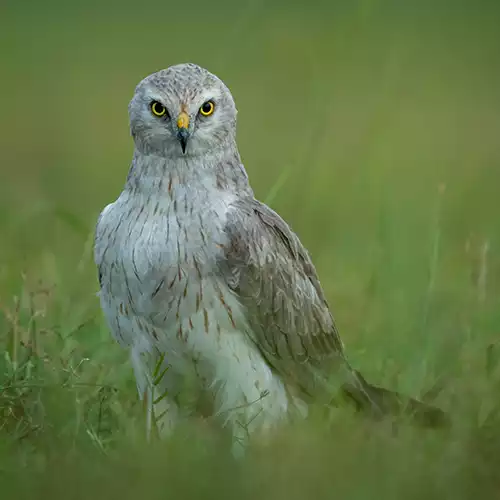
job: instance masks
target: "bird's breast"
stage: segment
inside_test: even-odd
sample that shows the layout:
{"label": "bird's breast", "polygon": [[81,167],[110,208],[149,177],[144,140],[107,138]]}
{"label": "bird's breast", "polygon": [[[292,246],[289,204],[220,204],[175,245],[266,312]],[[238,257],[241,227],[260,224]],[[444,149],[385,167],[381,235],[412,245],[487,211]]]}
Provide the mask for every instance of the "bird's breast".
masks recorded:
{"label": "bird's breast", "polygon": [[222,256],[224,247],[227,243],[224,231],[228,202],[222,199],[204,200],[184,197],[171,199],[129,200],[123,201],[119,199],[105,214],[111,222],[103,237],[107,239],[100,268],[102,293],[119,309],[132,311],[137,315],[169,328],[177,326],[181,319],[197,314],[203,319],[203,310],[212,309],[215,299],[222,308],[225,301],[216,271],[216,260]]}

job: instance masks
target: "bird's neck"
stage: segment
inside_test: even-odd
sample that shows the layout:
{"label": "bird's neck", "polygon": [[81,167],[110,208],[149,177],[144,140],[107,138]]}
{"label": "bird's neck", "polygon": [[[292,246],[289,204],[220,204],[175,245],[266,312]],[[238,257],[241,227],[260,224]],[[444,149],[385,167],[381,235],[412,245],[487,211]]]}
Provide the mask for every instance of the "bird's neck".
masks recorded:
{"label": "bird's neck", "polygon": [[219,190],[234,191],[241,195],[253,195],[247,176],[242,164],[237,150],[228,151],[202,157],[190,156],[164,157],[153,155],[146,155],[136,149],[126,183],[125,190],[130,192],[148,196],[162,195],[175,185],[180,186],[187,190],[191,190],[200,194],[204,192]]}

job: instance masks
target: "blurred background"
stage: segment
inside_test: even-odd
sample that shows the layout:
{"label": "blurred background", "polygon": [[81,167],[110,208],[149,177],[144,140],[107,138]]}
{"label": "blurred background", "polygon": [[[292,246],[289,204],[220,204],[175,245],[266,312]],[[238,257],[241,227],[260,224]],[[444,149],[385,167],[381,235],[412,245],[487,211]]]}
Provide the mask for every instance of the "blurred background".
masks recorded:
{"label": "blurred background", "polygon": [[[136,400],[131,371],[122,352],[111,341],[98,307],[96,274],[91,253],[93,230],[99,211],[120,194],[134,150],[128,127],[127,105],[138,82],[152,72],[182,62],[194,62],[212,71],[228,85],[237,103],[240,152],[257,197],[267,202],[287,220],[311,253],[353,364],[372,380],[419,396],[442,384],[441,405],[450,408],[460,400],[479,421],[495,407],[495,393],[484,377],[498,341],[500,313],[500,3],[496,1],[435,0],[267,1],[161,1],[7,2],[0,5],[0,42],[3,46],[0,85],[0,305],[0,340],[17,356],[12,335],[33,335],[33,307],[42,310],[37,321],[39,348],[49,364],[60,357],[53,371],[67,370],[71,358],[73,376],[91,365],[89,378],[127,382],[122,402]],[[29,308],[25,293],[41,289],[50,299],[37,299]],[[124,362],[119,371],[112,362],[116,358]],[[12,310],[22,319],[13,321]],[[57,332],[55,342],[47,332]]]}

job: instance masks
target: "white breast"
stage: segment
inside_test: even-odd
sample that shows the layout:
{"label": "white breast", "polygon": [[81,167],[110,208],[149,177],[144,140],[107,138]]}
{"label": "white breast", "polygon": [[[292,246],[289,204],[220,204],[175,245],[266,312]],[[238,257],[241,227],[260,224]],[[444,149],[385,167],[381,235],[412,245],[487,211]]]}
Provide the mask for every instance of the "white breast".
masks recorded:
{"label": "white breast", "polygon": [[215,308],[225,310],[224,319],[232,323],[229,310],[224,307],[224,296],[219,289],[221,285],[214,274],[217,259],[223,257],[223,247],[227,243],[223,232],[230,196],[216,193],[211,197],[205,194],[204,200],[178,185],[175,196],[143,196],[124,192],[117,201],[106,209],[99,222],[96,244],[96,259],[100,269],[103,307],[117,324],[120,340],[128,344],[133,343],[130,330],[130,322],[119,318],[135,318],[169,331],[179,329],[178,335],[183,336],[188,330],[195,314],[202,315],[204,329],[207,312]]}

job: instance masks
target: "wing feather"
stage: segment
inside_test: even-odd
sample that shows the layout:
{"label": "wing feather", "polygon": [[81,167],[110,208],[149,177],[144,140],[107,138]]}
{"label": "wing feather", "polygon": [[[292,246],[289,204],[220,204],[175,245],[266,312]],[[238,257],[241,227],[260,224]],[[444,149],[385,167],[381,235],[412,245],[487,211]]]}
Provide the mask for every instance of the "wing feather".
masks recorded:
{"label": "wing feather", "polygon": [[299,239],[281,217],[266,205],[252,198],[243,198],[234,203],[230,209],[225,230],[229,243],[225,252],[225,261],[221,263],[227,283],[246,310],[250,334],[268,360],[276,369],[302,381],[310,377],[311,368],[320,368],[333,360],[344,359],[342,343],[312,261]]}

